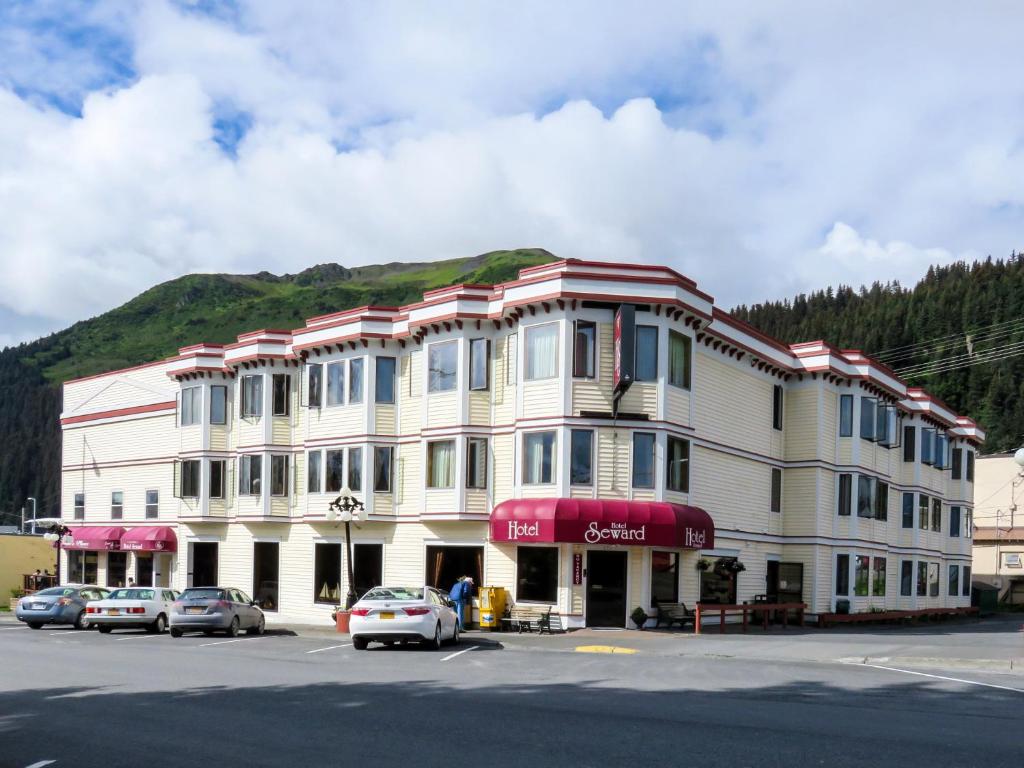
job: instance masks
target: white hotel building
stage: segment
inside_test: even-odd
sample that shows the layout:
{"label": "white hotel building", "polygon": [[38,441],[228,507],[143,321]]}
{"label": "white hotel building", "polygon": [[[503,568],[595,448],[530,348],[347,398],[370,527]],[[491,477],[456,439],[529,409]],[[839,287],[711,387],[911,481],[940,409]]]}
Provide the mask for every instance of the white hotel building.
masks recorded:
{"label": "white hotel building", "polygon": [[[302,329],[252,331],[231,345],[193,344],[171,358],[64,384],[62,517],[71,528],[60,565],[66,581],[119,585],[127,580],[180,587],[215,583],[253,593],[272,620],[326,622],[347,591],[342,528],[327,519],[328,504],[346,484],[366,505],[370,520],[353,530],[355,586],[428,583],[446,589],[462,574],[508,590],[512,601],[552,605],[566,626],[623,625],[636,605],[653,612],[654,601],[737,603],[765,594],[772,600],[806,602],[812,615],[848,605],[851,611],[969,605],[974,452],[985,436],[976,424],[857,351],[839,351],[822,341],[786,346],[731,318],[690,280],[666,268],[568,260],[525,269],[517,280],[498,285],[461,285],[428,292],[420,302],[402,307],[364,307],[310,319]],[[622,380],[616,390],[616,349]]]}

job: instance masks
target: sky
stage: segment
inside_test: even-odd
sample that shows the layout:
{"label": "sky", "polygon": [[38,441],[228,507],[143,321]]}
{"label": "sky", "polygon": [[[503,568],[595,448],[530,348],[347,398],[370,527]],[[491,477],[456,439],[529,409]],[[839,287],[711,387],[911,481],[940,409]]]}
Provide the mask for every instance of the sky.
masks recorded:
{"label": "sky", "polygon": [[3,0],[0,14],[0,346],[26,341],[120,305],[154,284],[191,272],[292,273],[325,261],[353,265],[455,258],[503,248],[543,247],[560,256],[669,265],[692,278],[724,308],[836,285],[895,280],[912,285],[933,265],[1024,249],[1024,9],[1017,3],[623,2],[251,2]]}

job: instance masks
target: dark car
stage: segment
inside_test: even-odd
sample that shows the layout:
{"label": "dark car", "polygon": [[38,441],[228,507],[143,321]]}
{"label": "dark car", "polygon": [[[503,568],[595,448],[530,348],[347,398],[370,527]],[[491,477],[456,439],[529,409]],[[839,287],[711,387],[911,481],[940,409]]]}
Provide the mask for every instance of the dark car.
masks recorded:
{"label": "dark car", "polygon": [[68,585],[48,588],[23,597],[18,602],[15,613],[16,617],[33,629],[39,629],[47,624],[70,624],[81,631],[89,628],[85,605],[92,600],[103,600],[110,591],[94,585],[73,586]]}
{"label": "dark car", "polygon": [[243,628],[249,634],[262,635],[265,628],[265,617],[258,604],[239,589],[214,587],[189,587],[175,600],[170,616],[170,634],[174,637],[180,637],[185,631],[201,631],[207,634],[222,630],[234,638]]}

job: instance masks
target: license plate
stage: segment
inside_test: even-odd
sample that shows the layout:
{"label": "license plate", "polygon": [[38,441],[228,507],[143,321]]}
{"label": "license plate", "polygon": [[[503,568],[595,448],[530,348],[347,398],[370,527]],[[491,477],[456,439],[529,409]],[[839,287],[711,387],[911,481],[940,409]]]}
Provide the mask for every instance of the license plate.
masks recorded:
{"label": "license plate", "polygon": [[186,613],[193,614],[200,614],[204,612],[204,608],[200,607],[186,607]]}
{"label": "license plate", "polygon": [[31,605],[33,610],[48,610],[48,605],[44,603],[35,603]]}
{"label": "license plate", "polygon": [[380,619],[395,619],[395,612],[390,612],[385,611],[378,614]]}
{"label": "license plate", "polygon": [[107,611],[107,615],[116,616],[120,614],[120,613],[119,609],[113,608],[115,609],[108,609]]}

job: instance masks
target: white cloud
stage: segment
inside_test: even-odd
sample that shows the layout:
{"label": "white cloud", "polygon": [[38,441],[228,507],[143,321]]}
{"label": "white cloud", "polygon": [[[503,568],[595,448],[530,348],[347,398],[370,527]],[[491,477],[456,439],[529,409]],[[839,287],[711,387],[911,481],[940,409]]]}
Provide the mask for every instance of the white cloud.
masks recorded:
{"label": "white cloud", "polygon": [[[87,92],[80,117],[69,116],[0,85],[0,305],[23,320],[0,332],[23,339],[115,306],[156,282],[190,271],[294,271],[322,261],[356,264],[447,258],[505,247],[543,246],[561,255],[667,263],[692,276],[726,307],[844,282],[915,281],[931,263],[1021,248],[1024,84],[1006,75],[1024,67],[1024,50],[1014,41],[1016,7],[963,8],[957,5],[824,7],[816,5],[668,6],[639,15],[616,4],[577,3],[516,6],[389,4],[255,4],[234,24],[154,1],[112,17],[110,28],[128,34],[136,73],[108,89],[90,84],[102,68],[77,47],[67,55],[81,65],[41,73],[37,56],[16,77],[58,80],[62,93]],[[225,109],[246,113],[252,125],[233,157],[215,144],[215,122]]]}

